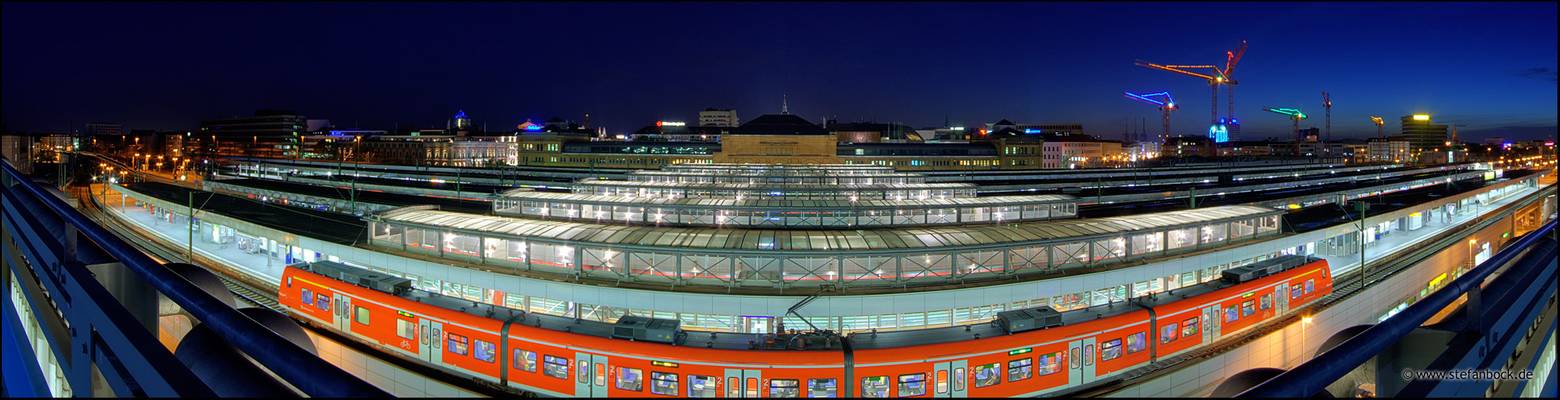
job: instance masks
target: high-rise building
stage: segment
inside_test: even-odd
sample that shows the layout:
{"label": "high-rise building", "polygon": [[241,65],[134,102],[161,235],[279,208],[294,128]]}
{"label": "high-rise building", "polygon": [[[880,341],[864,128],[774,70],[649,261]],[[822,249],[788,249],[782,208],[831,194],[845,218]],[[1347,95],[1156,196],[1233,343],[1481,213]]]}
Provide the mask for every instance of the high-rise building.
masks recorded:
{"label": "high-rise building", "polygon": [[1411,152],[1421,154],[1446,149],[1448,137],[1448,126],[1443,124],[1434,124],[1429,114],[1414,114],[1401,117],[1401,134],[1409,143]]}
{"label": "high-rise building", "polygon": [[301,136],[306,134],[307,118],[294,112],[277,110],[259,110],[252,116],[202,121],[199,134],[202,140],[211,140],[216,155],[242,155],[277,158],[293,158],[301,156],[298,150]]}
{"label": "high-rise building", "polygon": [[708,108],[699,113],[699,126],[704,127],[736,127],[740,125],[740,121],[734,109],[726,109]]}
{"label": "high-rise building", "polygon": [[125,134],[122,124],[113,123],[93,122],[85,124],[83,134],[87,136],[115,136]]}

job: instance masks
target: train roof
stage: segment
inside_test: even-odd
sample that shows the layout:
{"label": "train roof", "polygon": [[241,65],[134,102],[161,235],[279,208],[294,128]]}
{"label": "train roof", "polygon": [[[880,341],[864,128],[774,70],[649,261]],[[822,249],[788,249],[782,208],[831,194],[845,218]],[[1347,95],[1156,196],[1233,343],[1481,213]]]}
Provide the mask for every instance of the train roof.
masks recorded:
{"label": "train roof", "polygon": [[[956,342],[977,339],[999,337],[1010,334],[995,321],[987,323],[971,325],[872,333],[854,333],[848,336],[853,349],[877,349]],[[1089,307],[1084,309],[1062,312],[1062,326],[1068,326],[1143,310],[1143,308],[1130,302],[1114,302],[1109,304]],[[1024,331],[1024,333],[1041,331],[1042,330]]]}
{"label": "train roof", "polygon": [[[448,296],[415,288],[408,279],[394,277],[343,263],[327,261],[297,264],[294,267],[420,303],[470,315],[500,321],[514,320],[513,324],[613,339],[614,330],[619,324],[528,312],[486,303]],[[689,332],[676,345],[719,349],[746,350],[765,347],[766,341],[773,341],[774,337],[770,335],[738,333]]]}
{"label": "train roof", "polygon": [[[407,280],[336,262],[318,261],[311,263],[298,264],[294,267],[431,306],[499,321],[514,320],[513,324],[605,338],[614,338],[613,333],[618,324],[528,312],[417,289]],[[988,323],[946,327],[884,332],[858,332],[847,336],[853,349],[881,349],[956,342],[1010,335],[995,320]],[[1127,302],[1115,302],[1062,313],[1062,327],[1121,315],[1163,305],[1237,285],[1221,279],[1178,289]],[[679,337],[673,345],[732,350],[774,350],[792,348],[791,338],[832,337],[828,334],[762,334],[715,332],[691,332],[679,330]],[[1286,255],[1250,264],[1259,267],[1284,264],[1284,271],[1320,259],[1306,256]],[[826,340],[821,343],[807,340],[809,350],[839,349],[839,340]]]}
{"label": "train roof", "polygon": [[[1150,307],[1157,307],[1238,285],[1245,282],[1234,283],[1221,279],[1171,290],[1146,296],[1137,301],[1141,304]],[[1313,262],[1323,260],[1319,258],[1299,255],[1282,255],[1236,268],[1243,268],[1254,267],[1263,268],[1274,265],[1283,265],[1282,270],[1287,270]]]}

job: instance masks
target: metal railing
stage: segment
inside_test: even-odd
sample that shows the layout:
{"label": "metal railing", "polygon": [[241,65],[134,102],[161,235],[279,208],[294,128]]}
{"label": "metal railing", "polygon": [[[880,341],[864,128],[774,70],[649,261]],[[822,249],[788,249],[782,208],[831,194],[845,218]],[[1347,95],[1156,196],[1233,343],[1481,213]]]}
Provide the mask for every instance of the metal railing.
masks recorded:
{"label": "metal railing", "polygon": [[[128,306],[101,282],[95,272],[110,271],[162,294],[215,333],[218,337],[306,395],[336,397],[386,397],[390,394],[324,361],[216,298],[99,226],[4,162],[0,183],[4,208],[5,288],[3,316],[6,329],[4,340],[14,343],[23,332],[15,330],[13,320],[21,317],[14,307],[30,307],[41,334],[58,359],[64,380],[76,395],[213,397],[220,391],[204,381],[161,344],[155,334],[155,311],[150,322],[130,309],[143,309],[146,304]],[[43,388],[41,366],[30,362],[25,365],[6,364],[7,374],[23,373],[32,385],[6,385],[5,396],[51,396],[46,389],[25,394],[15,390]],[[12,304],[12,286],[22,288],[16,296],[26,301],[26,305]],[[157,296],[151,296],[153,311]]]}
{"label": "metal railing", "polygon": [[1402,339],[1440,311],[1471,290],[1481,286],[1486,278],[1509,263],[1518,261],[1513,267],[1542,268],[1544,263],[1553,261],[1552,252],[1529,254],[1529,248],[1548,246],[1552,251],[1556,221],[1551,220],[1537,230],[1528,234],[1477,267],[1389,319],[1368,329],[1333,348],[1348,351],[1329,351],[1240,393],[1237,397],[1255,398],[1310,397],[1324,391],[1326,387]]}

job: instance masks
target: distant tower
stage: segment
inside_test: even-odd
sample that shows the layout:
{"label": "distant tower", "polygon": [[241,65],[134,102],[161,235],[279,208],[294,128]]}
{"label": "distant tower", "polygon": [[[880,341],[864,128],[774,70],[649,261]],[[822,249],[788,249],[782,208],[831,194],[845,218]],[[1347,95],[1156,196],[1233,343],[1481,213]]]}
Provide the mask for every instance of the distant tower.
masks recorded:
{"label": "distant tower", "polygon": [[467,130],[471,128],[471,119],[465,114],[463,110],[459,110],[453,117],[454,121],[454,130]]}
{"label": "distant tower", "polygon": [[586,112],[584,116],[582,124],[582,128],[587,129],[590,127],[590,113]]}
{"label": "distant tower", "polygon": [[785,94],[783,94],[782,101],[782,106],[781,113],[784,114],[789,114],[788,107],[788,96]]}

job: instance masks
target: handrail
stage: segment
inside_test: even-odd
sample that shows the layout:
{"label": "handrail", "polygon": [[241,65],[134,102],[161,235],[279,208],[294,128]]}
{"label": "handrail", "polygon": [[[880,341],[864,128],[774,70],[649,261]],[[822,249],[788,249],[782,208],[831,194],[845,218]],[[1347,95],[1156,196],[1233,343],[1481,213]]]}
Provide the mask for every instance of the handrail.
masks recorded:
{"label": "handrail", "polygon": [[317,397],[389,397],[390,393],[371,385],[310,353],[195,286],[183,277],[169,270],[39,187],[18,171],[8,162],[2,162],[4,173],[16,181],[21,193],[12,193],[31,197],[51,211],[63,222],[73,227],[109,255],[137,274],[158,291],[179,305],[224,340],[306,394]]}
{"label": "handrail", "polygon": [[1257,385],[1236,396],[1247,398],[1310,397],[1397,342],[1471,289],[1478,286],[1497,269],[1510,262],[1539,240],[1553,240],[1547,236],[1555,232],[1557,221],[1551,220],[1539,229],[1528,234],[1463,276],[1383,322],[1373,326],[1335,347],[1350,351],[1329,351]]}

